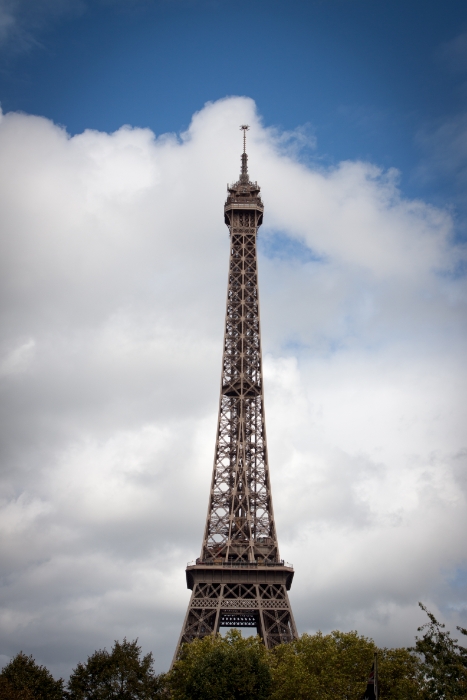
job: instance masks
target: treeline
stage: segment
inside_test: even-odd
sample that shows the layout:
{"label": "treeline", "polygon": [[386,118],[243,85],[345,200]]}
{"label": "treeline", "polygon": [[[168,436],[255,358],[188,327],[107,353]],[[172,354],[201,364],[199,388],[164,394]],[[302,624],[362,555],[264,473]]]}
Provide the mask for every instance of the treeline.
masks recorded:
{"label": "treeline", "polygon": [[[232,630],[224,637],[207,637],[184,646],[179,659],[168,674],[155,674],[152,653],[142,656],[138,641],[115,642],[111,650],[98,650],[74,669],[67,684],[61,679],[55,680],[49,671],[21,652],[6,665],[0,674],[0,700],[155,700],[160,697],[169,700],[362,700],[375,651],[378,655],[379,700],[447,700],[462,698],[467,699],[467,651],[422,604],[429,621],[420,628],[413,648],[377,648],[373,641],[355,632],[307,635],[290,644],[281,645],[268,652],[258,637],[243,638],[238,630]],[[467,630],[457,627],[464,636]]]}

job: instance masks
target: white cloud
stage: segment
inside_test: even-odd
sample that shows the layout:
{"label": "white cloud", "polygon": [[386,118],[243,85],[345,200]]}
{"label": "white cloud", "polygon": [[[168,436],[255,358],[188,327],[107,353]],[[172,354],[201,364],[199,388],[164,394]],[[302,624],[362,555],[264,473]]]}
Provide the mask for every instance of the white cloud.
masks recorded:
{"label": "white cloud", "polygon": [[[221,218],[226,182],[236,179],[239,162],[239,123],[249,122],[250,175],[262,185],[266,211],[261,240],[260,278],[266,379],[266,409],[274,496],[282,555],[296,565],[296,578],[291,594],[299,629],[356,628],[383,643],[411,644],[420,617],[415,604],[421,598],[465,625],[465,591],[452,582],[465,564],[466,487],[465,474],[465,280],[455,272],[465,253],[452,242],[452,221],[447,213],[400,195],[396,175],[366,163],[343,163],[331,170],[310,169],[299,162],[287,136],[263,128],[251,100],[234,97],[204,106],[181,137],[125,127],[113,134],[85,132],[72,138],[46,119],[7,113],[0,122],[0,194],[2,333],[2,473],[4,578],[1,593],[2,654],[9,655],[23,648],[60,673],[117,637],[139,637],[145,649],[154,649],[159,669],[167,666],[179,633],[188,596],[184,583],[184,564],[198,555],[205,515],[215,435],[229,239]],[[292,257],[273,243],[277,234],[288,236],[313,253]]]}

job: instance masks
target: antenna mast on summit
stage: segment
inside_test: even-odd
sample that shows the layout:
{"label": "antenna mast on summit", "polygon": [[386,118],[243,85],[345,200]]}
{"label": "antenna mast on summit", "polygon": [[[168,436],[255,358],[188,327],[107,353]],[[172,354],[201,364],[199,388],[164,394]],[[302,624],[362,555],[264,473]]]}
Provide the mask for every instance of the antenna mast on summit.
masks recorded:
{"label": "antenna mast on summit", "polygon": [[243,131],[243,152],[245,155],[246,151],[246,133],[249,129],[250,128],[249,125],[241,125],[239,129]]}

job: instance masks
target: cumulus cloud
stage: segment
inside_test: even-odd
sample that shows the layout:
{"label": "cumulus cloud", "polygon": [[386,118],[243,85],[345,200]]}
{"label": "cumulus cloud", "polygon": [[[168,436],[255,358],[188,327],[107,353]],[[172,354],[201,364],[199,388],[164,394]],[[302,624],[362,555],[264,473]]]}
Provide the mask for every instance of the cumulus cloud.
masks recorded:
{"label": "cumulus cloud", "polygon": [[145,649],[153,649],[160,669],[168,667],[188,600],[183,567],[200,549],[214,448],[229,240],[222,216],[226,182],[236,179],[239,168],[239,123],[249,123],[250,175],[261,184],[267,212],[260,236],[260,272],[268,434],[275,505],[282,556],[296,565],[296,576],[291,597],[300,631],[356,628],[385,644],[411,644],[419,619],[416,603],[421,598],[459,624],[467,614],[461,575],[466,562],[465,399],[465,278],[458,273],[465,252],[454,244],[449,214],[401,195],[396,174],[362,162],[346,162],[329,170],[305,167],[296,151],[297,138],[264,128],[251,99],[231,98],[207,105],[194,116],[187,132],[178,136],[125,127],[112,134],[88,131],[73,137],[46,119],[22,114],[5,114],[0,124],[1,311],[2,525],[1,652],[6,658],[21,648],[60,673],[116,638],[138,636]]}

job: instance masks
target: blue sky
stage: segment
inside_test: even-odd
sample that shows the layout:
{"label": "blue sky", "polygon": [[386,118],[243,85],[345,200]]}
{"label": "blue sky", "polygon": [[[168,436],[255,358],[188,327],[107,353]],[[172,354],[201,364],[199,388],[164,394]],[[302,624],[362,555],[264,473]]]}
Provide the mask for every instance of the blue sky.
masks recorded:
{"label": "blue sky", "polygon": [[452,628],[467,624],[467,557],[466,364],[467,10],[464,2],[398,1],[221,2],[164,0],[0,0],[0,530],[8,535],[0,541],[0,664],[22,649],[65,678],[76,663],[116,639],[138,637],[145,651],[154,650],[158,671],[168,669],[188,601],[183,568],[199,554],[216,431],[229,243],[223,220],[225,185],[238,177],[242,123],[248,124],[249,175],[261,185],[266,210],[258,244],[268,449],[281,555],[296,566],[291,599],[299,632],[357,629],[383,646],[411,645],[424,616],[416,604],[420,599]]}
{"label": "blue sky", "polygon": [[466,103],[467,39],[455,42],[467,29],[467,9],[462,1],[398,0],[388,2],[333,0],[244,2],[161,0],[89,2],[38,3],[33,17],[27,2],[10,4],[21,29],[21,46],[15,36],[4,42],[0,92],[4,111],[17,110],[43,115],[65,126],[72,135],[89,128],[113,132],[123,124],[151,127],[157,134],[170,131],[178,133],[188,127],[192,114],[206,103],[230,95],[253,96],[266,125],[288,130],[303,124],[318,142],[312,155],[327,165],[347,159],[363,159],[400,170],[403,191],[410,195],[427,197],[438,203],[460,204],[457,167],[439,169],[434,162],[429,174],[419,172],[422,161],[434,159],[430,136],[445,122],[462,114]]}

